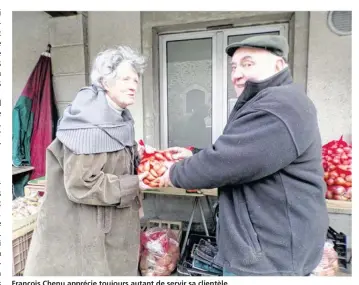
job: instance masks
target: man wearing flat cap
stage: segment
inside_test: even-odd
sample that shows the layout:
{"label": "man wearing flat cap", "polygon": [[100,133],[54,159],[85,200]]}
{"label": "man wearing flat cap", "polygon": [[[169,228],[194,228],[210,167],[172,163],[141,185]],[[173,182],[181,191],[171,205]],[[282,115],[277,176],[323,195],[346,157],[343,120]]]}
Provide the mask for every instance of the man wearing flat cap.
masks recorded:
{"label": "man wearing flat cap", "polygon": [[219,198],[219,221],[217,225],[217,242],[219,251],[215,261],[223,265],[224,275],[253,276],[276,276],[280,275],[307,276],[316,268],[322,257],[329,222],[326,206],[321,151],[321,140],[315,107],[303,88],[294,84],[287,62],[288,58],[288,42],[283,36],[265,35],[252,37],[228,46],[225,51],[231,58],[231,79],[238,98],[222,134],[212,146],[201,150],[195,150],[193,154],[184,148],[171,148],[181,157],[185,159],[172,165],[161,179],[161,185],[168,185],[188,189],[218,188]]}

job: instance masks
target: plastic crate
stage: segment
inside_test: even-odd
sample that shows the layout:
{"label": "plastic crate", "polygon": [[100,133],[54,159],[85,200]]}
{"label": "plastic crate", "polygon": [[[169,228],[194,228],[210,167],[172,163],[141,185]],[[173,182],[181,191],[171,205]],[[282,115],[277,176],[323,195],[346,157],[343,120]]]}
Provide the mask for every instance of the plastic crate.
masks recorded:
{"label": "plastic crate", "polygon": [[38,213],[33,214],[27,217],[17,219],[15,218],[12,219],[12,239],[13,241],[27,234],[28,233],[33,231],[36,225]]}
{"label": "plastic crate", "polygon": [[[24,217],[22,217],[12,216],[12,240],[14,240],[34,230],[34,229],[36,225],[38,214],[38,212],[40,209],[40,205],[37,210],[37,212],[36,212],[31,215]],[[45,193],[43,192],[39,192],[39,190],[36,190],[36,194],[40,197]],[[29,189],[26,193],[30,194]],[[32,193],[34,193],[34,190],[32,190]],[[25,197],[27,196],[23,197],[21,198],[27,198]],[[27,188],[26,186],[25,189]]]}
{"label": "plastic crate", "polygon": [[177,265],[177,274],[180,276],[218,276],[218,275],[203,271],[192,268],[192,259],[193,261],[191,254],[192,253],[194,249],[194,245],[199,243],[201,239],[203,239],[209,241],[212,245],[216,246],[216,238],[213,236],[209,236],[201,234],[190,234],[186,244],[181,245],[186,247],[183,255]]}
{"label": "plastic crate", "polygon": [[13,270],[13,276],[21,276],[23,271],[25,268],[26,261],[31,241],[33,231],[29,232],[24,235],[17,238],[12,241],[13,249],[13,266],[12,272]]}

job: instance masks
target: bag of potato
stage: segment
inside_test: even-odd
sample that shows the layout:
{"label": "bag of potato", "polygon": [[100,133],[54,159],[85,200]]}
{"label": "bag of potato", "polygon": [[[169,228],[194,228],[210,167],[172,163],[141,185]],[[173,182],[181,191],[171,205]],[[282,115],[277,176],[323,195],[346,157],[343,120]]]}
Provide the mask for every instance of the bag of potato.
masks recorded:
{"label": "bag of potato", "polygon": [[174,232],[169,229],[164,229],[156,227],[157,228],[151,228],[141,233],[141,247],[142,249],[140,259],[140,270],[142,276],[169,276],[173,272],[176,267],[180,255],[179,242]]}

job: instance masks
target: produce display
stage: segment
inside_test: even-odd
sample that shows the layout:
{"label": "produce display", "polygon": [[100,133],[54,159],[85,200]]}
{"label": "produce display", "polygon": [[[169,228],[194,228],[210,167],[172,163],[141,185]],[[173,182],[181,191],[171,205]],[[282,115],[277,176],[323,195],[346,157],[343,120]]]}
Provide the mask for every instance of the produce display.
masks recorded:
{"label": "produce display", "polygon": [[142,276],[169,276],[175,269],[180,256],[179,242],[174,232],[169,229],[164,229],[157,227],[151,228],[141,233],[141,243],[140,264],[140,268]]}
{"label": "produce display", "polygon": [[16,219],[26,218],[27,217],[37,213],[42,202],[44,198],[39,195],[35,192],[34,191],[31,195],[23,197],[19,197],[12,201],[12,217]]}
{"label": "produce display", "polygon": [[[172,153],[169,151],[161,151],[157,150],[151,153],[144,152],[143,157],[139,165],[137,170],[138,174],[148,171],[149,173],[147,177],[142,181],[147,185],[153,188],[159,188],[159,181],[155,181],[155,179],[162,176],[166,172],[167,168],[165,162],[175,162],[180,160],[172,158]],[[141,139],[139,142],[140,145],[144,146],[144,143]]]}
{"label": "produce display", "polygon": [[341,200],[347,201],[352,199],[352,145],[344,141],[342,136],[339,140],[335,140],[328,143],[322,147],[322,159],[323,167],[325,172],[324,179],[327,185],[326,199]]}

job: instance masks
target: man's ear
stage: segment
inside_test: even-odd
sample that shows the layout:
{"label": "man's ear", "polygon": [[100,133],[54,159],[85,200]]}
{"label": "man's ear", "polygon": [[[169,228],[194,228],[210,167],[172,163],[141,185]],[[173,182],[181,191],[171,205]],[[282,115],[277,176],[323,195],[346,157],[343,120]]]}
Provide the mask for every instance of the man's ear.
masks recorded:
{"label": "man's ear", "polygon": [[276,61],[276,65],[275,68],[276,72],[278,72],[284,69],[286,65],[286,64],[283,58],[279,57],[278,58]]}

